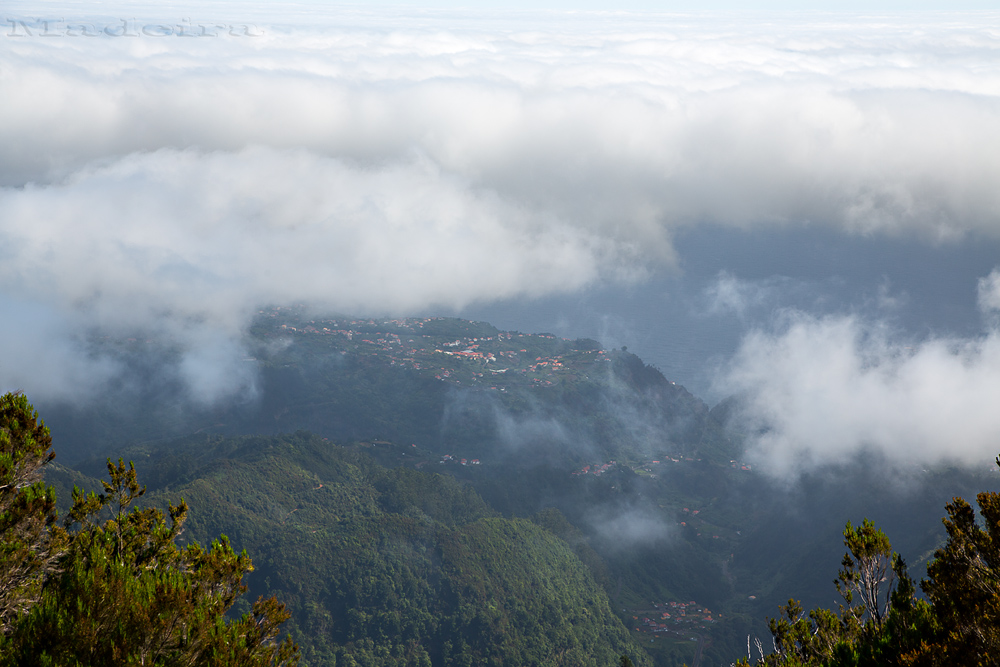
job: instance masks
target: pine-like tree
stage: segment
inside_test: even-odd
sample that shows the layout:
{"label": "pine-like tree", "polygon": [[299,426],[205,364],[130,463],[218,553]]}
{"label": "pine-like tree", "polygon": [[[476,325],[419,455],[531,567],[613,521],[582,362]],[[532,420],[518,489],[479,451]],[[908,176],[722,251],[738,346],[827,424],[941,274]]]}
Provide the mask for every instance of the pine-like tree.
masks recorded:
{"label": "pine-like tree", "polygon": [[4,535],[13,538],[0,553],[0,576],[11,583],[0,590],[0,606],[5,624],[0,642],[0,665],[163,665],[262,666],[295,665],[299,651],[289,638],[278,642],[278,628],[289,614],[274,598],[257,600],[251,612],[236,620],[225,615],[245,588],[241,578],[253,569],[247,553],[236,553],[224,536],[206,550],[196,544],[179,547],[176,542],[189,510],[185,502],[170,506],[166,515],[156,507],[138,507],[135,503],[144,493],[132,464],[107,462],[110,481],[103,482],[104,492],[86,494],[74,488],[72,508],[63,527],[56,525],[54,493],[38,480],[41,467],[52,460],[50,435],[22,394],[8,394],[0,398],[0,500]]}
{"label": "pine-like tree", "polygon": [[[977,495],[981,518],[964,499],[956,498],[945,507],[948,515],[943,521],[949,537],[928,565],[928,578],[920,583],[928,600],[917,599],[915,582],[909,577],[903,558],[893,552],[886,536],[867,520],[858,528],[848,523],[844,536],[848,550],[836,585],[846,600],[839,613],[824,609],[812,610],[807,616],[797,602],[791,599],[779,618],[769,620],[777,651],[760,659],[757,664],[791,667],[1000,667],[1000,493],[984,492]],[[740,660],[736,665],[750,665],[750,658]]]}
{"label": "pine-like tree", "polygon": [[40,481],[42,468],[53,459],[50,434],[25,396],[20,393],[6,393],[0,397],[0,634],[8,634],[15,619],[37,601],[41,593],[41,584],[55,566],[55,561],[65,544],[65,533],[56,527],[55,492]]}
{"label": "pine-like tree", "polygon": [[[1000,665],[1000,493],[984,492],[977,495],[981,518],[979,522],[971,505],[962,498],[956,498],[946,506],[948,516],[943,520],[948,534],[946,545],[935,552],[934,559],[928,566],[928,579],[922,582],[922,587],[932,604],[941,628],[937,637],[925,639],[920,650],[910,656],[913,665],[959,665],[971,667],[995,667]],[[995,463],[1000,466],[1000,456]]]}

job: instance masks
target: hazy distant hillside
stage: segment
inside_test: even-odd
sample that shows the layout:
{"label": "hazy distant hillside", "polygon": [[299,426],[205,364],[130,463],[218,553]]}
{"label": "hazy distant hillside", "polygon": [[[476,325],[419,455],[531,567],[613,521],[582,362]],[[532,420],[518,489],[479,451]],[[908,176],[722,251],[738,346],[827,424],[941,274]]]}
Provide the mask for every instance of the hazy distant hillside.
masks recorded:
{"label": "hazy distant hillside", "polygon": [[499,331],[488,324],[441,318],[397,320],[309,319],[292,308],[263,311],[248,335],[245,369],[256,377],[256,394],[209,407],[186,395],[169,374],[170,347],[154,341],[104,342],[133,371],[136,383],[74,405],[40,405],[61,445],[61,460],[70,461],[144,441],[163,441],[197,432],[229,434],[288,432],[303,428],[338,441],[373,440],[412,444],[429,451],[495,459],[527,455],[572,463],[621,456],[641,458],[654,454],[690,454],[698,451],[715,460],[729,460],[732,448],[705,404],[630,353],[619,350],[602,350],[598,342]]}

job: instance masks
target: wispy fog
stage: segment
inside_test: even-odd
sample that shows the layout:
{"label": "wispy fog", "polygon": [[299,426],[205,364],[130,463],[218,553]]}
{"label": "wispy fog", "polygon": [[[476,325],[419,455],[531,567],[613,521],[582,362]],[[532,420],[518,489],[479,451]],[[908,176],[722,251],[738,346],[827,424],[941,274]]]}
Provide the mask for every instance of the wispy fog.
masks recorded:
{"label": "wispy fog", "polygon": [[[1000,238],[1000,151],[983,149],[1000,144],[1000,45],[996,14],[820,15],[669,15],[433,12],[253,6],[242,16],[232,4],[120,13],[82,16],[80,6],[7,5],[0,40],[0,326],[6,352],[0,362],[0,389],[23,388],[36,396],[66,397],[95,389],[118,370],[87,347],[87,335],[156,336],[180,349],[178,372],[202,401],[253,391],[239,336],[262,304],[298,302],[331,311],[404,314],[634,283],[681,266],[673,239],[687,228],[709,225],[746,229],[820,227],[848,234],[914,238],[933,245],[971,234]],[[993,330],[977,340],[898,343],[892,333],[852,316],[825,318],[790,313],[779,330],[749,337],[725,381],[737,388],[758,389],[755,410],[773,429],[760,443],[762,453],[806,452],[808,461],[838,457],[864,444],[943,457],[942,434],[976,452],[996,433],[987,408],[1000,347]],[[737,283],[719,282],[720,309],[747,302]],[[828,388],[813,377],[841,378]]]}
{"label": "wispy fog", "polygon": [[0,363],[0,376],[5,391],[24,390],[55,399],[86,403],[103,384],[121,370],[118,363],[91,350],[86,341],[73,335],[75,322],[42,305],[0,296],[0,349],[4,350]]}
{"label": "wispy fog", "polygon": [[752,332],[717,379],[720,387],[741,397],[742,409],[735,415],[735,424],[749,434],[752,454],[762,465],[757,468],[779,476],[810,470],[828,464],[846,464],[858,454],[872,452],[894,464],[909,467],[948,464],[982,465],[991,461],[1000,449],[1000,415],[995,407],[1000,399],[1000,270],[979,281],[979,301],[987,327],[981,336],[966,338],[929,336],[921,338],[909,336],[881,320],[853,313],[819,317],[796,310],[782,311],[771,329]]}
{"label": "wispy fog", "polygon": [[674,524],[665,522],[663,516],[646,507],[637,508],[626,507],[622,508],[605,509],[587,517],[588,522],[598,538],[604,542],[610,551],[629,550],[645,546],[662,545],[676,536],[677,528]]}

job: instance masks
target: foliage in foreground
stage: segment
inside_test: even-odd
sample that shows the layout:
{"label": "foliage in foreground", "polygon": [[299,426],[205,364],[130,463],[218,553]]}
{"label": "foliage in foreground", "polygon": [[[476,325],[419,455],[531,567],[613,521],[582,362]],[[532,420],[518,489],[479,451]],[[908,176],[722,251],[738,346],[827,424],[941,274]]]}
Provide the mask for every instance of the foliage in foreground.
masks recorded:
{"label": "foliage in foreground", "polygon": [[0,537],[0,665],[293,665],[299,651],[290,639],[277,642],[278,627],[289,615],[275,599],[259,599],[242,619],[228,619],[225,614],[245,589],[241,579],[253,567],[246,553],[235,553],[224,536],[207,550],[194,543],[180,548],[176,543],[189,509],[184,502],[169,507],[169,520],[159,509],[132,506],[146,489],[139,485],[134,466],[108,461],[109,482],[103,482],[104,494],[84,494],[74,488],[73,505],[63,527],[56,523],[54,491],[39,481],[41,468],[53,459],[49,433],[24,395],[7,393],[0,398]]}
{"label": "foliage in foreground", "polygon": [[[928,578],[919,583],[927,599],[918,599],[915,582],[908,576],[904,560],[892,550],[887,536],[866,519],[858,528],[848,523],[843,535],[848,549],[836,585],[844,600],[837,612],[817,608],[806,615],[798,602],[791,599],[780,617],[769,621],[775,651],[767,656],[758,642],[759,665],[791,667],[995,667],[1000,665],[1000,493],[984,492],[977,495],[982,520],[978,522],[972,505],[958,497],[946,506],[948,516],[943,520],[948,536],[946,544],[935,552],[933,561],[928,565]],[[748,658],[740,660],[737,665],[750,665],[750,647],[748,642]]]}

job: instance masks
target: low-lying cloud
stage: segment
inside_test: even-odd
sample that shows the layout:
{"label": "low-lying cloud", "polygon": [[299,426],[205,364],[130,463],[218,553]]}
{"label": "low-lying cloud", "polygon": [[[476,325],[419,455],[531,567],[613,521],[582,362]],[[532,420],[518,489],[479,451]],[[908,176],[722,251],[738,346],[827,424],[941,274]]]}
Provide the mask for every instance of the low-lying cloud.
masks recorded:
{"label": "low-lying cloud", "polygon": [[[1000,237],[1000,153],[982,147],[1000,144],[1000,46],[983,15],[833,19],[535,13],[485,14],[273,9],[239,19],[257,30],[197,37],[161,30],[129,38],[102,30],[67,30],[79,8],[62,11],[50,37],[47,19],[8,6],[0,58],[0,294],[38,304],[81,331],[153,332],[175,342],[191,360],[240,356],[238,337],[259,305],[295,301],[334,311],[399,313],[574,291],[602,282],[633,281],[676,263],[671,238],[687,225],[828,225],[852,234],[914,234],[934,242],[972,232]],[[219,373],[189,374],[203,397],[227,395],[225,361]],[[202,5],[190,11],[212,18],[232,12],[223,5]],[[84,18],[99,27],[120,26],[122,17]],[[25,389],[75,383],[72,373]],[[0,382],[6,388],[20,375],[4,370]],[[184,22],[159,16],[150,25]],[[8,335],[31,336],[28,325]]]}
{"label": "low-lying cloud", "polygon": [[59,313],[36,303],[0,296],[0,349],[4,350],[0,362],[0,388],[4,391],[30,390],[33,396],[37,394],[57,400],[69,400],[84,402],[108,380],[123,370],[117,361],[93,348],[85,338],[72,335],[77,323]]}
{"label": "low-lying cloud", "polygon": [[661,544],[675,537],[677,529],[675,525],[668,523],[663,516],[646,507],[618,507],[595,512],[587,517],[588,522],[600,540],[604,541],[610,550],[624,550]]}
{"label": "low-lying cloud", "polygon": [[978,466],[989,463],[1000,451],[1000,413],[996,409],[1000,396],[1000,330],[995,316],[1000,312],[1000,269],[979,282],[979,302],[989,327],[981,336],[967,339],[934,337],[913,341],[884,323],[852,314],[818,317],[798,311],[783,311],[774,331],[757,330],[745,338],[738,353],[717,379],[719,388],[742,397],[737,423],[749,434],[750,451],[765,472],[785,476],[831,464],[845,464],[860,454],[874,453],[892,463],[905,466],[951,464]]}
{"label": "low-lying cloud", "polygon": [[309,152],[256,147],[234,153],[168,149],[131,155],[108,165],[91,166],[56,184],[0,190],[1,230],[8,253],[0,273],[5,284],[20,283],[27,294],[69,308],[78,306],[133,326],[166,314],[175,318],[204,318],[238,327],[249,310],[262,303],[300,301],[339,310],[405,312],[430,305],[456,308],[487,296],[502,298],[576,289],[596,279],[603,267],[623,273],[634,250],[620,241],[557,220],[539,219],[488,191],[479,190],[421,158],[364,168]]}

